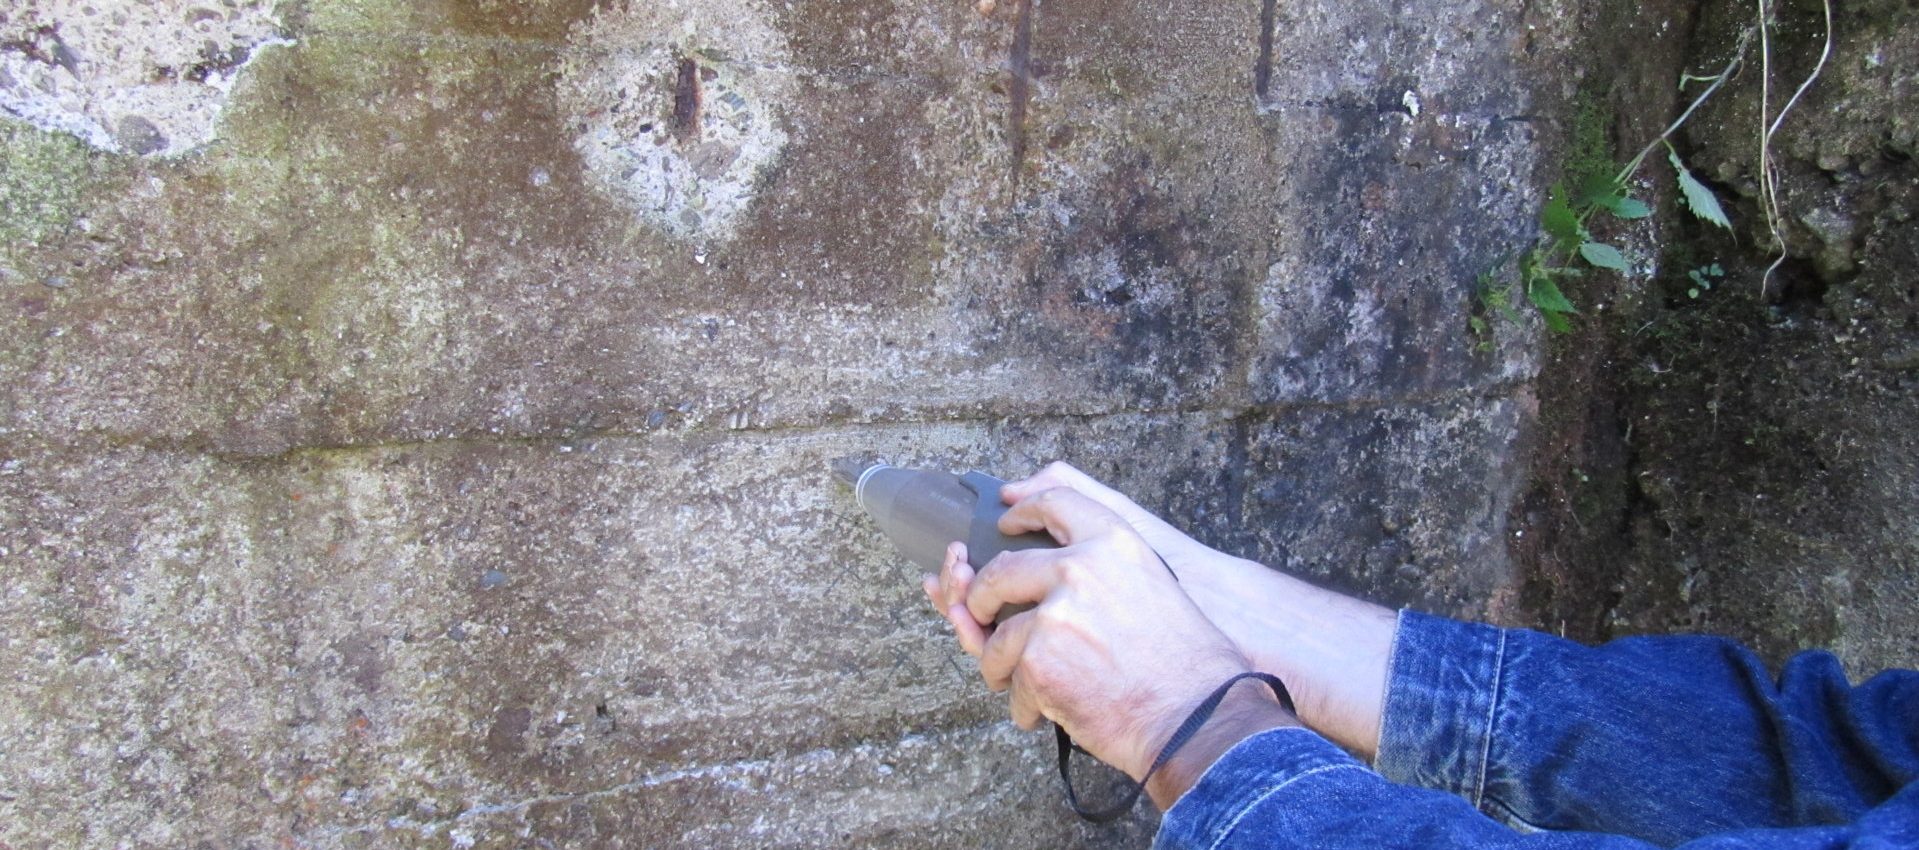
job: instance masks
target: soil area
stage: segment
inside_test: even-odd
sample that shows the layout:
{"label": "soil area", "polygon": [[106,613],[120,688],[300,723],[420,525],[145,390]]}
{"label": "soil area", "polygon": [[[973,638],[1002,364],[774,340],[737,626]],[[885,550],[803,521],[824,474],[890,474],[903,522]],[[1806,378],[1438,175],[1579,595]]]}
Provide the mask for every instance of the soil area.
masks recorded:
{"label": "soil area", "polygon": [[[1742,638],[1774,661],[1802,647],[1830,647],[1856,676],[1919,662],[1919,634],[1909,627],[1919,599],[1919,351],[1919,176],[1913,160],[1919,99],[1919,23],[1900,2],[1834,4],[1832,52],[1821,67],[1825,11],[1818,2],[1779,2],[1766,56],[1755,38],[1735,75],[1673,138],[1676,150],[1724,204],[1734,227],[1720,230],[1685,212],[1664,156],[1651,157],[1636,183],[1659,198],[1655,220],[1609,234],[1636,246],[1652,274],[1585,276],[1574,299],[1587,306],[1573,332],[1557,336],[1539,385],[1544,426],[1534,450],[1532,489],[1515,507],[1514,526],[1533,532],[1516,547],[1528,570],[1520,607],[1540,625],[1589,641],[1640,632],[1707,631]],[[1606,114],[1607,145],[1630,156],[1704,88],[1697,83],[1648,121],[1646,105],[1674,98],[1671,82],[1619,74],[1585,83]],[[1717,74],[1754,20],[1748,4],[1700,3],[1682,69],[1693,74]],[[1784,259],[1767,222],[1759,147],[1762,104],[1772,117],[1815,66],[1820,75],[1770,141]]]}

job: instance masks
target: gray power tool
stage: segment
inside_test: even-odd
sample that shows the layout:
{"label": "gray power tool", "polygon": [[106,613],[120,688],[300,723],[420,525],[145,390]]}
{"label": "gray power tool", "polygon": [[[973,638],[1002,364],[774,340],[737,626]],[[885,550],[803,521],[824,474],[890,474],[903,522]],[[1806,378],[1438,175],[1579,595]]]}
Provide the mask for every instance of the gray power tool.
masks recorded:
{"label": "gray power tool", "polygon": [[[921,568],[933,573],[941,567],[947,545],[955,540],[966,543],[969,563],[980,568],[1002,552],[1059,546],[1046,532],[1006,535],[998,530],[998,520],[1008,509],[999,495],[1005,481],[975,470],[959,476],[939,471],[906,469],[879,462],[869,463],[849,459],[834,463],[834,473],[853,487],[857,501],[874,519],[899,550]],[[1001,619],[1018,611],[1009,609],[1001,611]]]}

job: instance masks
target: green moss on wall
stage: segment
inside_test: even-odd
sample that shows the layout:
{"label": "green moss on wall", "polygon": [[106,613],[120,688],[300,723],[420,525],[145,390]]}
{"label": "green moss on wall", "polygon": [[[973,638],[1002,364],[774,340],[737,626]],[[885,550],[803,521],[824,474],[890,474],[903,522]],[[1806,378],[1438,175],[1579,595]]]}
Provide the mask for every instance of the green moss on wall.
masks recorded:
{"label": "green moss on wall", "polygon": [[1618,172],[1619,166],[1610,131],[1615,115],[1606,92],[1590,82],[1581,87],[1575,96],[1567,137],[1564,180],[1569,187],[1585,186],[1588,179],[1600,175],[1610,176]]}
{"label": "green moss on wall", "polygon": [[0,119],[0,211],[0,259],[10,263],[19,251],[61,237],[79,216],[90,176],[89,155],[83,143],[70,135],[44,132],[17,122]]}

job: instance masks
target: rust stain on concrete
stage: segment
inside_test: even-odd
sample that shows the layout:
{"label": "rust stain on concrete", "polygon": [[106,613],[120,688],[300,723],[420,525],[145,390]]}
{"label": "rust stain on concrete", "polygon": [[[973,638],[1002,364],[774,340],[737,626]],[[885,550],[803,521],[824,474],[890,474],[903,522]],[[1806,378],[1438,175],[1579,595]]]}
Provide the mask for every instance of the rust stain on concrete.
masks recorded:
{"label": "rust stain on concrete", "polygon": [[1269,96],[1271,82],[1274,48],[1277,4],[1277,0],[1263,0],[1260,18],[1260,30],[1258,38],[1258,55],[1254,71],[1254,87],[1257,98],[1263,103]]}
{"label": "rust stain on concrete", "polygon": [[678,65],[671,125],[674,137],[683,144],[698,138],[700,117],[703,95],[700,68],[697,61],[683,56]]}
{"label": "rust stain on concrete", "polygon": [[1014,40],[1009,61],[1010,73],[1009,93],[1011,100],[1009,116],[1009,134],[1011,138],[1014,182],[1017,186],[1024,163],[1027,145],[1026,130],[1027,117],[1031,96],[1031,48],[1037,0],[1022,0],[1017,13]]}

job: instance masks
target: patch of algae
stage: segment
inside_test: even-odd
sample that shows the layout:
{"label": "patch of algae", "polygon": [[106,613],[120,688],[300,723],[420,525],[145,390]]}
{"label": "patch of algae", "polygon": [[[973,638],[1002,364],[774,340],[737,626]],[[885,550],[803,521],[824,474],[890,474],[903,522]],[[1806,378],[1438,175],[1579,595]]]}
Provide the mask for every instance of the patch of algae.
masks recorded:
{"label": "patch of algae", "polygon": [[317,33],[284,53],[274,75],[261,77],[258,99],[298,102],[299,109],[260,113],[252,137],[287,140],[262,164],[243,157],[222,170],[222,176],[272,189],[276,198],[259,212],[285,234],[261,245],[265,258],[247,282],[264,337],[252,366],[273,377],[252,379],[242,404],[265,406],[285,398],[305,429],[318,429],[303,439],[343,440],[403,417],[452,356],[462,302],[459,254],[463,230],[443,226],[466,201],[457,165],[469,141],[461,128],[480,124],[490,55],[453,44],[364,43],[354,38]]}
{"label": "patch of algae", "polygon": [[1606,93],[1596,85],[1589,83],[1580,87],[1575,95],[1568,133],[1564,178],[1567,186],[1575,190],[1594,178],[1614,176],[1620,166],[1610,130],[1617,118]]}
{"label": "patch of algae", "polygon": [[0,119],[0,211],[0,258],[10,263],[19,252],[63,236],[80,216],[91,179],[90,159],[84,143],[70,135],[43,131],[15,121]]}

